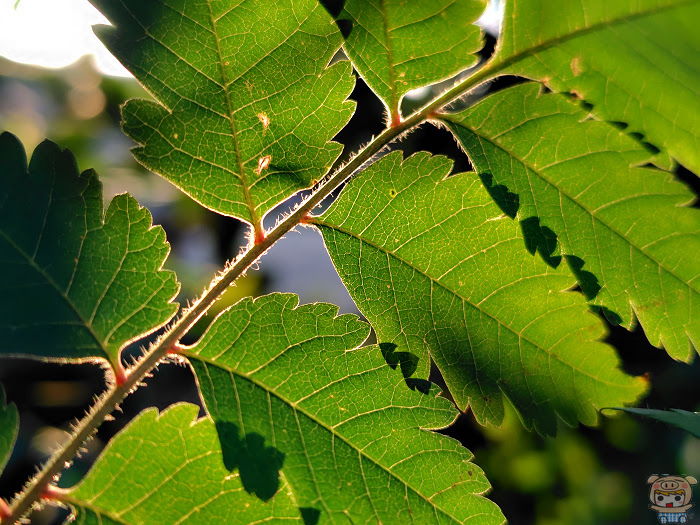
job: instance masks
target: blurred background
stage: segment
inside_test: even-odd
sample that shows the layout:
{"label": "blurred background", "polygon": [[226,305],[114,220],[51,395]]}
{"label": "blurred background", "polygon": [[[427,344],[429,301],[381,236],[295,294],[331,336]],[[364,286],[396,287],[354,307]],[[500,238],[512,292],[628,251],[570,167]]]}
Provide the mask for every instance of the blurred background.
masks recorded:
{"label": "blurred background", "polygon": [[[119,106],[130,97],[150,97],[93,37],[90,26],[105,21],[85,0],[22,0],[15,9],[14,0],[0,0],[0,131],[10,131],[21,139],[29,153],[46,137],[75,153],[81,169],[96,168],[103,182],[105,202],[126,190],[151,211],[155,223],[165,227],[172,250],[166,266],[176,271],[183,286],[178,300],[184,303],[198,295],[212,276],[246,244],[246,228],[237,220],[212,213],[193,202],[168,183],[137,165],[128,150],[133,144],[119,130]],[[511,409],[502,429],[478,426],[468,412],[442,432],[457,439],[473,452],[494,488],[489,496],[502,508],[510,524],[656,524],[655,514],[647,509],[647,477],[654,473],[684,473],[700,477],[700,441],[672,427],[628,416],[602,417],[599,428],[563,426],[556,438],[543,438],[525,431]],[[0,382],[20,411],[21,431],[11,460],[0,479],[0,496],[9,500],[65,437],[70,427],[105,389],[103,369],[94,365],[63,365],[4,359],[0,364]],[[339,305],[341,312],[359,313],[332,266],[319,234],[311,228],[297,228],[274,246],[246,277],[233,286],[184,342],[190,345],[215,314],[242,297],[281,291],[298,293],[301,303],[324,301]],[[616,348],[627,373],[649,376],[652,388],[640,407],[700,410],[700,364],[679,364],[649,345],[640,329],[631,332],[609,325],[608,342]],[[86,451],[61,478],[60,485],[70,486],[79,480],[111,437],[142,409],[152,405],[162,409],[177,401],[200,403],[190,368],[167,363],[160,366],[148,383],[126,399],[115,421],[104,423]],[[359,78],[352,97],[359,105],[349,125],[335,138],[346,147],[341,161],[384,129],[384,108],[375,96]],[[447,132],[425,125],[391,147],[409,154],[423,149],[455,159],[455,172],[470,170],[469,161]],[[490,56],[497,37],[499,5],[493,1],[481,23],[488,35],[482,58]],[[452,81],[410,93],[404,103],[404,113],[423,104]],[[60,523],[67,513],[50,508],[36,514],[33,523]],[[505,77],[484,87],[461,103],[519,81]],[[298,201],[300,194],[279,206],[265,218],[267,228]],[[679,165],[674,174],[699,193],[698,179]],[[125,352],[127,362],[137,356],[147,341],[141,341]],[[431,379],[442,382],[436,372]]]}

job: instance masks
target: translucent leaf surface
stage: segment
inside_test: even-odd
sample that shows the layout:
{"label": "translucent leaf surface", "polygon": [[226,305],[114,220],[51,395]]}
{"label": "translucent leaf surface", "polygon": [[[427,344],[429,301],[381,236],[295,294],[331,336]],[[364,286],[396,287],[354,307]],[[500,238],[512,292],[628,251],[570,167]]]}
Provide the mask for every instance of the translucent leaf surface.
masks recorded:
{"label": "translucent leaf surface", "polygon": [[505,72],[540,80],[556,91],[569,91],[593,105],[593,115],[605,120],[619,121],[629,125],[628,131],[642,134],[651,143],[666,150],[683,164],[700,174],[700,69],[697,58],[700,51],[700,33],[697,29],[697,22],[700,18],[700,2],[696,0],[514,0],[506,2],[504,23],[497,60],[510,63]]}
{"label": "translucent leaf surface", "polygon": [[73,154],[46,140],[34,151],[29,167],[22,144],[12,134],[4,133],[0,137],[0,297],[0,355],[23,355],[56,359],[82,359],[101,356],[117,363],[120,349],[130,341],[163,325],[176,313],[177,305],[171,302],[179,288],[174,273],[160,269],[169,251],[162,228],[152,226],[150,213],[127,194],[115,196],[104,214],[101,185],[94,170],[79,173]]}
{"label": "translucent leaf surface", "polygon": [[583,295],[564,291],[576,282],[564,267],[554,270],[524,250],[525,241],[517,225],[501,214],[473,172],[446,177],[453,163],[449,159],[418,153],[401,163],[401,153],[391,153],[352,180],[326,215],[313,221],[319,225],[332,260],[356,304],[377,331],[379,342],[391,343],[420,357],[419,375],[427,376],[428,354],[434,359],[461,410],[470,405],[479,422],[499,425],[503,418],[502,393],[513,402],[527,426],[551,435],[556,429],[555,412],[570,424],[596,422],[596,407],[607,406],[615,398],[620,404],[632,401],[644,388],[642,379],[625,376],[618,368],[613,349],[597,340],[605,334],[602,324],[587,308]]}
{"label": "translucent leaf surface", "polygon": [[385,103],[392,117],[399,115],[400,101],[409,90],[428,85],[449,77],[475,64],[477,60],[474,54],[483,46],[481,30],[473,24],[480,16],[486,5],[485,0],[436,0],[422,1],[400,0],[347,0],[338,19],[351,20],[351,28],[344,45],[345,51],[366,82]]}
{"label": "translucent leaf surface", "polygon": [[687,411],[679,409],[661,410],[633,408],[615,408],[629,413],[657,420],[677,427],[689,433],[700,439],[700,413]]}
{"label": "translucent leaf surface", "polygon": [[78,524],[87,525],[116,524],[120,525],[225,524],[250,525],[260,523],[303,523],[299,509],[295,506],[288,486],[283,486],[272,501],[265,503],[245,492],[238,474],[229,472],[223,464],[221,449],[214,424],[208,419],[195,420],[199,407],[183,403],[172,407],[158,416],[156,409],[149,409],[141,414],[112,440],[83,481],[63,499],[76,509]]}
{"label": "translucent leaf surface", "polygon": [[199,202],[223,214],[236,216],[258,227],[262,215],[280,201],[324,175],[342,150],[342,145],[328,141],[345,125],[353,111],[353,103],[344,101],[354,86],[350,65],[345,61],[325,69],[343,41],[331,18],[316,0],[240,0],[235,2],[164,0],[91,0],[116,27],[97,27],[97,33],[110,50],[159,101],[131,100],[122,109],[124,131],[140,145],[133,153],[145,166],[169,180]]}
{"label": "translucent leaf surface", "polygon": [[336,316],[338,307],[327,304],[297,306],[298,297],[288,294],[274,294],[253,300],[245,299],[220,315],[196,345],[184,351],[194,367],[207,409],[217,425],[223,444],[224,464],[241,472],[243,486],[265,500],[277,489],[277,470],[288,481],[298,505],[320,519],[319,523],[447,523],[502,524],[503,518],[495,504],[478,495],[490,488],[480,468],[468,462],[472,455],[454,440],[426,430],[445,427],[453,421],[457,413],[447,399],[436,397],[436,388],[426,381],[414,382],[409,390],[397,366],[400,359],[390,346],[357,348],[369,335],[369,327],[352,315]]}
{"label": "translucent leaf surface", "polygon": [[693,194],[669,173],[639,166],[648,162],[650,155],[640,144],[608,123],[585,120],[586,112],[560,94],[540,95],[538,84],[528,83],[494,94],[468,110],[449,117],[448,124],[468,152],[473,163],[496,199],[513,218],[517,214],[534,250],[537,234],[547,236],[549,246],[537,247],[547,258],[558,242],[586,294],[595,304],[605,308],[610,319],[631,328],[636,314],[652,344],[665,347],[673,358],[687,360],[693,355],[691,342],[700,349],[700,243],[700,211],[682,206],[693,200]]}
{"label": "translucent leaf surface", "polygon": [[6,402],[5,391],[0,384],[0,472],[1,474],[10,457],[16,440],[19,429],[19,413],[14,403],[8,404]]}

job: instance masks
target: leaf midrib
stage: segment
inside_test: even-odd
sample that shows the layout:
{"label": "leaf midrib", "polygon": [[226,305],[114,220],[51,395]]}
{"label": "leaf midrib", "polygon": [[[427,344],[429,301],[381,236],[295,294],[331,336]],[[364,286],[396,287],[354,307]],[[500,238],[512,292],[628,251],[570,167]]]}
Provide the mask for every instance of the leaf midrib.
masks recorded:
{"label": "leaf midrib", "polygon": [[105,358],[109,359],[109,353],[94,330],[92,324],[83,318],[76,306],[65,293],[44,269],[40,266],[23,250],[15,243],[13,239],[6,234],[4,230],[0,229],[0,235],[26,260],[27,264],[35,270],[64,300],[90,334],[103,353]]}
{"label": "leaf midrib", "polygon": [[386,41],[387,56],[388,60],[391,96],[390,119],[399,114],[399,110],[397,98],[396,79],[393,52],[393,45],[391,39],[391,30],[389,27],[388,15],[386,11],[386,0],[380,0],[380,10],[382,17],[383,30]]}
{"label": "leaf midrib", "polygon": [[[337,433],[334,429],[300,406],[261,381],[234,368],[229,368],[208,358],[193,352],[189,349],[185,349],[180,353],[189,359],[199,360],[205,364],[224,370],[234,376],[250,382],[257,387],[277,398],[296,413],[300,413],[319,426],[343,442],[353,450],[357,452],[359,456],[364,458],[384,471],[390,476],[400,482],[427,503],[432,508],[438,510],[459,524],[460,520],[422,494],[396,473],[369,456],[365,451],[352,444],[344,435]],[[359,375],[371,372],[378,369],[374,368],[350,375]],[[216,390],[215,386],[208,373],[211,389]],[[334,382],[344,381],[351,376],[346,376]],[[419,427],[418,431],[426,431]],[[303,400],[307,399],[312,396],[306,396]],[[308,448],[304,447],[305,455]]]}
{"label": "leaf midrib", "polygon": [[[319,219],[314,219],[312,222],[317,225],[323,226],[355,238],[359,241],[367,244],[379,251],[391,256],[401,263],[409,267],[449,293],[458,297],[473,308],[487,316],[504,328],[548,355],[580,374],[590,378],[599,383],[603,383],[609,385],[619,388],[628,388],[628,386],[604,381],[582,370],[577,369],[571,364],[564,361],[556,354],[549,351],[518,332],[518,331],[507,325],[490,313],[480,308],[470,300],[462,296],[461,294],[427,274],[420,268],[407,261],[393,252],[379,245],[372,241],[344,228],[335,225],[329,224]],[[562,293],[572,293],[570,292],[559,292]]]}
{"label": "leaf midrib", "polygon": [[[509,157],[514,159],[539,177],[544,182],[571,202],[578,208],[582,210],[588,215],[628,245],[632,247],[642,255],[654,263],[673,277],[692,292],[700,295],[700,292],[679,276],[645,251],[629,240],[596,214],[574,198],[544,175],[541,171],[502,146],[490,138],[479,133],[473,127],[466,125],[463,121],[447,118],[454,125],[462,127],[471,132],[478,138],[491,144]],[[569,246],[571,251],[570,255],[575,256],[579,255]],[[602,151],[589,152],[589,154],[598,154]],[[598,260],[601,259],[599,250]],[[534,192],[532,192],[534,202]],[[629,295],[626,290],[625,295]],[[597,211],[602,208],[596,208]],[[572,159],[564,159],[567,161]]]}
{"label": "leaf midrib", "polygon": [[207,0],[207,6],[209,11],[213,35],[217,48],[216,48],[218,59],[217,63],[222,79],[222,87],[226,100],[228,114],[231,130],[231,138],[233,143],[240,174],[241,185],[250,216],[253,229],[257,232],[260,222],[255,209],[250,192],[249,184],[246,176],[241,154],[237,128],[234,116],[235,112],[232,106],[229,88],[231,84],[228,79],[224,62],[221,46],[221,39],[218,32],[217,25],[217,20],[214,16],[211,4],[211,0]]}

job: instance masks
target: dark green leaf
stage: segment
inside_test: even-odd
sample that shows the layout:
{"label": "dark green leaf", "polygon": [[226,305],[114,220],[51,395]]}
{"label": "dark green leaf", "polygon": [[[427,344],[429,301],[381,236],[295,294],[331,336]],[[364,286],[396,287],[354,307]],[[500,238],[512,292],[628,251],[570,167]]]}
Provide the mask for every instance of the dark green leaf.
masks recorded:
{"label": "dark green leaf", "polygon": [[615,409],[657,420],[677,427],[689,433],[700,439],[700,413],[686,411],[679,409],[661,410],[633,408],[620,408]]}
{"label": "dark green leaf", "polygon": [[266,504],[245,492],[239,476],[228,471],[222,461],[221,449],[214,424],[208,419],[193,421],[199,411],[196,406],[183,403],[172,407],[160,415],[153,408],[143,412],[112,440],[83,481],[63,499],[77,511],[77,523],[87,525],[113,524],[124,525],[185,524],[197,525],[210,524],[235,524],[246,525],[265,522],[302,522],[299,510],[295,505],[288,486],[283,486],[274,499]]}
{"label": "dark green leaf", "polygon": [[151,226],[151,214],[127,194],[115,196],[105,214],[103,210],[101,185],[94,170],[79,173],[73,154],[46,140],[36,148],[28,167],[24,148],[13,135],[4,132],[0,137],[0,294],[3,299],[0,303],[0,355],[22,355],[55,359],[79,360],[92,357],[104,357],[117,364],[120,350],[131,341],[160,327],[176,313],[177,305],[171,302],[179,288],[174,273],[160,270],[169,251],[163,228]]}
{"label": "dark green leaf", "polygon": [[486,0],[438,0],[422,1],[400,0],[347,0],[339,18],[351,21],[351,29],[344,45],[345,51],[363,78],[384,102],[393,118],[399,115],[400,101],[409,90],[428,85],[449,77],[475,64],[477,60],[475,54],[483,46],[481,30],[473,24],[480,16],[486,5]]}
{"label": "dark green leaf", "polygon": [[232,3],[210,0],[183,3],[177,0],[91,0],[116,27],[97,27],[97,33],[110,50],[159,101],[132,100],[123,107],[123,130],[140,145],[133,151],[139,162],[169,180],[200,203],[220,213],[241,218],[258,228],[262,215],[298,189],[308,187],[327,172],[343,148],[330,140],[352,116],[354,104],[345,100],[355,84],[347,61],[325,69],[343,41],[328,13],[314,0],[283,2],[276,0],[245,0]]}
{"label": "dark green leaf", "polygon": [[468,110],[446,118],[450,128],[468,152],[477,170],[498,201],[504,201],[506,193],[519,202],[517,216],[526,230],[528,224],[549,236],[549,249],[539,249],[546,257],[558,242],[584,292],[595,305],[605,308],[609,318],[630,328],[638,317],[652,344],[663,347],[676,359],[689,360],[693,354],[691,342],[700,349],[700,259],[692,254],[700,254],[700,211],[683,206],[694,200],[692,193],[668,173],[640,166],[649,161],[651,155],[637,142],[608,123],[586,120],[586,112],[562,95],[540,95],[538,84],[528,83],[494,94]]}
{"label": "dark green leaf", "polygon": [[352,315],[336,316],[338,307],[327,304],[297,306],[298,297],[288,294],[274,294],[253,300],[245,299],[221,314],[196,345],[184,351],[194,367],[207,409],[217,425],[223,445],[224,464],[239,471],[244,488],[266,500],[277,490],[277,470],[290,485],[297,504],[319,515],[320,522],[383,523],[459,523],[500,524],[504,520],[496,505],[480,496],[490,487],[481,470],[468,461],[472,455],[452,439],[424,429],[443,428],[454,420],[457,412],[447,400],[436,396],[436,388],[426,381],[409,382],[414,390],[408,389],[399,370],[393,370],[398,360],[388,346],[382,352],[375,346],[357,348],[369,335],[369,327]]}
{"label": "dark green leaf", "polygon": [[504,72],[540,80],[553,90],[571,92],[593,105],[593,114],[600,119],[621,122],[628,125],[627,131],[641,134],[652,144],[667,151],[686,166],[700,173],[700,90],[700,70],[697,57],[700,50],[700,33],[697,29],[697,22],[700,18],[700,2],[695,0],[510,0],[506,2],[504,24],[496,60],[508,64]]}
{"label": "dark green leaf", "polygon": [[6,404],[5,392],[1,384],[0,387],[0,474],[2,472],[9,459],[14,447],[19,429],[19,413],[14,403]]}
{"label": "dark green leaf", "polygon": [[349,183],[328,213],[315,221],[319,225],[332,260],[356,304],[377,331],[379,341],[394,343],[420,358],[419,374],[426,377],[429,355],[435,360],[461,410],[470,405],[479,422],[499,425],[503,418],[503,395],[513,402],[527,426],[551,435],[556,429],[555,412],[569,424],[597,422],[595,407],[631,402],[644,390],[643,380],[622,374],[613,349],[597,340],[605,334],[602,324],[587,308],[583,295],[564,291],[573,286],[574,278],[563,266],[556,270],[524,251],[525,240],[517,225],[501,214],[472,172],[448,177],[452,161],[419,152],[402,163],[400,152],[386,156]]}

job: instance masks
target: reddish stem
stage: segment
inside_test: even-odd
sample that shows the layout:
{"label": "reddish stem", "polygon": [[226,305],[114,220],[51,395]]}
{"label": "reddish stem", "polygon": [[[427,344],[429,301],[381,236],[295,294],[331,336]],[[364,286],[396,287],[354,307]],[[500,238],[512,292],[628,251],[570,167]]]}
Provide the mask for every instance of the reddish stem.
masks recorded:
{"label": "reddish stem", "polygon": [[261,220],[255,224],[253,228],[254,230],[254,244],[256,245],[260,244],[264,242],[266,237],[264,228],[262,226]]}
{"label": "reddish stem", "polygon": [[176,342],[168,349],[167,354],[176,355],[181,355],[184,347],[178,343]]}
{"label": "reddish stem", "polygon": [[115,380],[117,387],[122,386],[126,382],[127,378],[127,373],[122,364],[121,365],[121,360],[118,360],[114,367]]}
{"label": "reddish stem", "polygon": [[48,484],[45,488],[41,494],[40,499],[45,500],[49,500],[58,501],[62,500],[64,491],[52,484]]}
{"label": "reddish stem", "polygon": [[8,504],[7,503],[4,499],[0,498],[0,521],[10,516],[11,515],[11,511]]}

